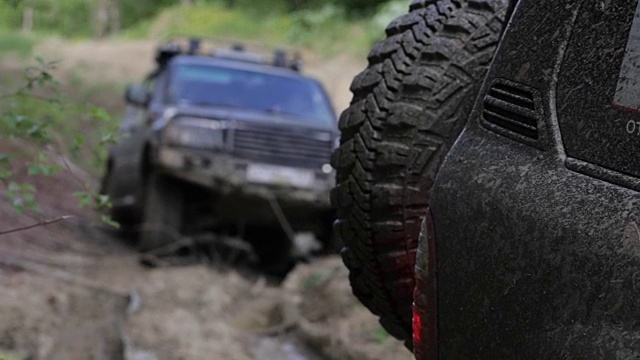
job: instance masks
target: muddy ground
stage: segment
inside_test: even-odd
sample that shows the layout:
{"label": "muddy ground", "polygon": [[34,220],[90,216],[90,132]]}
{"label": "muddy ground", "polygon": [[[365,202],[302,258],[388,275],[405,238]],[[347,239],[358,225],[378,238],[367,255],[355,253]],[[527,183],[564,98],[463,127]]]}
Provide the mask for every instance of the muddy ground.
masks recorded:
{"label": "muddy ground", "polygon": [[[320,259],[297,266],[282,283],[275,283],[252,271],[241,271],[209,262],[182,266],[147,267],[141,264],[138,254],[112,230],[100,222],[97,214],[77,207],[78,200],[71,195],[83,181],[96,185],[97,179],[71,164],[72,172],[64,171],[50,177],[35,178],[40,191],[37,197],[43,211],[33,214],[18,214],[13,209],[6,193],[0,191],[0,233],[69,214],[69,219],[51,224],[0,236],[0,360],[68,360],[103,359],[107,360],[214,359],[314,360],[323,359],[411,359],[409,352],[382,330],[377,321],[352,295],[348,283],[346,270],[337,256]],[[64,54],[63,71],[79,71],[89,79],[102,77],[137,80],[149,65],[152,43],[88,43],[68,44],[48,42],[38,50],[52,56]],[[348,105],[348,82],[363,65],[348,59],[339,57],[334,60],[310,62],[308,71],[322,78],[333,97],[338,110]],[[0,152],[28,153],[35,150],[27,144],[0,144]]]}

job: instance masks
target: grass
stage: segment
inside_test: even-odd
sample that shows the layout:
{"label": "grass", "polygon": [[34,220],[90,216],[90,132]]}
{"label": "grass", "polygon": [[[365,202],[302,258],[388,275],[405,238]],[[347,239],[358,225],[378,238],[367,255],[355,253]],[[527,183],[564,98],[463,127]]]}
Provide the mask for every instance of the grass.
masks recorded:
{"label": "grass", "polygon": [[381,327],[377,327],[376,329],[371,331],[368,335],[368,338],[378,344],[383,344],[387,342],[392,337]]}
{"label": "grass", "polygon": [[34,38],[20,33],[12,32],[5,32],[0,34],[0,58],[9,55],[16,55],[22,58],[25,58],[32,54],[33,49],[37,42]]}
{"label": "grass", "polygon": [[381,30],[372,31],[371,21],[349,21],[340,8],[328,5],[318,10],[308,10],[290,14],[274,11],[267,15],[254,12],[240,11],[213,4],[201,4],[188,7],[177,6],[166,9],[155,19],[142,22],[136,26],[124,32],[122,36],[126,39],[138,39],[145,38],[160,39],[178,35],[230,38],[250,42],[257,42],[270,46],[304,47],[326,58],[339,53],[345,53],[360,57],[367,53],[373,42],[383,34]]}
{"label": "grass", "polygon": [[178,34],[185,34],[204,37],[218,36],[223,37],[234,37],[244,39],[259,39],[265,42],[277,42],[283,39],[291,25],[291,20],[285,15],[273,14],[265,18],[259,19],[252,14],[228,9],[221,6],[201,4],[188,7],[177,6],[166,9],[155,19],[143,22],[131,29],[126,31],[124,35],[127,38],[162,38]]}
{"label": "grass", "polygon": [[28,357],[24,355],[15,354],[3,352],[0,351],[0,360],[24,360],[28,359]]}

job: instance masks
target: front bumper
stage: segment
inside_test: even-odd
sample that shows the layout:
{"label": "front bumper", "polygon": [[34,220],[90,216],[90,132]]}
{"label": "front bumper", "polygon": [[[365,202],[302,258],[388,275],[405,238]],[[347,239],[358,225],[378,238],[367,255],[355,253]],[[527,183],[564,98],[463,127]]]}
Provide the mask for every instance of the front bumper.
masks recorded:
{"label": "front bumper", "polygon": [[[280,165],[257,164],[249,160],[238,158],[228,154],[187,148],[161,147],[158,152],[156,164],[162,171],[182,180],[202,186],[222,196],[237,194],[241,194],[245,197],[269,198],[274,197],[280,201],[289,204],[297,204],[322,209],[330,209],[329,193],[334,181],[334,174],[325,174],[322,169],[316,170],[294,168]],[[283,175],[275,177],[250,177],[249,168],[259,166],[277,173],[280,168]],[[304,177],[304,182],[299,178]]]}

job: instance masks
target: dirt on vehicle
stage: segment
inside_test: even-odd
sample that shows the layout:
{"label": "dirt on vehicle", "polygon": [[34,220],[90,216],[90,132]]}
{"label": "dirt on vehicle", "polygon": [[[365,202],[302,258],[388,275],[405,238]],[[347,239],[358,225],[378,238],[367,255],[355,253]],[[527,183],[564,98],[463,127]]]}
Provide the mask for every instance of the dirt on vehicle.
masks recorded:
{"label": "dirt on vehicle", "polygon": [[[44,359],[266,359],[410,359],[411,355],[401,344],[383,331],[376,319],[351,294],[346,270],[337,256],[298,265],[282,283],[270,281],[255,272],[246,273],[208,262],[150,267],[143,265],[134,249],[99,220],[99,215],[77,207],[78,199],[71,194],[85,181],[97,187],[95,178],[74,165],[68,160],[63,163],[73,171],[63,171],[50,177],[30,177],[41,190],[37,197],[43,211],[33,214],[20,214],[15,212],[6,193],[0,193],[0,232],[49,221],[51,224],[0,236],[0,280],[3,294],[0,300],[0,357],[9,360]],[[99,43],[56,46],[65,56],[62,70],[85,66],[110,69],[123,80],[137,71],[127,68],[134,58],[112,66],[108,61],[121,62],[117,54],[145,47],[135,44]],[[353,75],[345,73],[362,66],[341,66],[342,59],[320,63],[319,71],[331,73],[330,78],[348,81]],[[0,144],[0,152],[27,153],[35,151],[29,144]],[[333,94],[338,108],[343,108],[348,95]],[[327,83],[329,90],[348,88],[336,83]],[[19,176],[26,176],[26,169],[17,169]],[[71,217],[56,222],[63,214]]]}

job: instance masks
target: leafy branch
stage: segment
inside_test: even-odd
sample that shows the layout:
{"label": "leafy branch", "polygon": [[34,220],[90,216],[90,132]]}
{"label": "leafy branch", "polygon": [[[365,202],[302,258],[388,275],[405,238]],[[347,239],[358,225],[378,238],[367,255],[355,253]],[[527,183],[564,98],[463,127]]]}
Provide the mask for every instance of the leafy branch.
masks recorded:
{"label": "leafy branch", "polygon": [[[25,168],[27,177],[40,176],[49,177],[63,170],[68,172],[77,180],[81,190],[74,192],[74,196],[78,198],[79,208],[90,206],[101,211],[111,206],[108,197],[95,193],[91,188],[91,184],[81,179],[72,169],[63,153],[67,149],[73,156],[78,155],[81,149],[88,145],[83,134],[74,134],[70,145],[64,146],[69,141],[62,141],[56,132],[52,130],[56,122],[53,112],[58,111],[65,117],[83,116],[90,115],[91,119],[102,124],[110,124],[110,116],[104,109],[84,104],[73,104],[63,97],[60,90],[61,84],[53,75],[58,63],[37,58],[35,65],[26,68],[17,89],[0,95],[0,105],[6,109],[0,116],[0,135],[8,140],[22,139],[38,145],[41,149],[37,154],[28,157],[27,161],[22,153],[20,157],[13,153],[0,153],[0,186],[4,187],[15,210],[20,213],[28,211],[40,211],[36,197],[38,190],[32,181],[18,181],[15,171],[16,163],[22,164]],[[103,129],[97,148],[99,154],[107,153],[105,148],[116,140],[115,129]],[[40,110],[41,114],[34,110],[40,108],[37,104],[43,102],[51,106]],[[114,226],[118,225],[107,217],[103,217],[103,221]],[[62,158],[62,166],[52,159],[52,155]],[[59,221],[66,220],[62,216]],[[51,223],[45,221],[44,225]]]}

